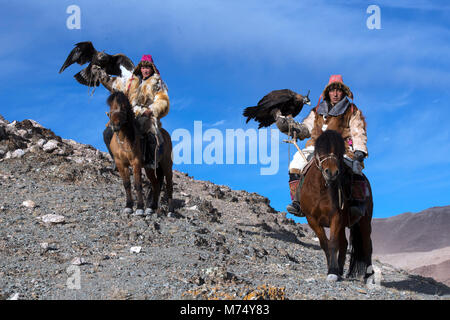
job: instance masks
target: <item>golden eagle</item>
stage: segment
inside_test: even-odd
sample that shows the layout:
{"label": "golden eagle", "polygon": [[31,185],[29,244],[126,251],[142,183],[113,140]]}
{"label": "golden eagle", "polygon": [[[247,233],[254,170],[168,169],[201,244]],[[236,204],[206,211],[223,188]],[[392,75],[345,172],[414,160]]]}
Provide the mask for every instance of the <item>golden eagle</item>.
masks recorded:
{"label": "golden eagle", "polygon": [[122,76],[121,66],[131,72],[134,70],[134,64],[128,57],[123,54],[110,55],[104,52],[105,51],[100,52],[96,50],[90,41],[85,42],[81,42],[76,44],[74,49],[71,51],[59,72],[62,73],[66,68],[75,63],[82,65],[89,62],[89,65],[74,76],[77,81],[82,84],[90,87],[95,86],[99,86],[99,82],[96,76],[92,73],[91,69],[94,64],[102,68],[108,75]]}
{"label": "golden eagle", "polygon": [[247,117],[246,124],[252,119],[260,123],[258,128],[267,127],[276,121],[273,111],[277,109],[280,110],[283,116],[292,115],[293,118],[298,115],[302,109],[304,104],[310,105],[309,92],[305,97],[289,89],[284,89],[282,90],[275,90],[266,95],[258,102],[257,106],[249,107],[245,108],[243,113],[244,117]]}

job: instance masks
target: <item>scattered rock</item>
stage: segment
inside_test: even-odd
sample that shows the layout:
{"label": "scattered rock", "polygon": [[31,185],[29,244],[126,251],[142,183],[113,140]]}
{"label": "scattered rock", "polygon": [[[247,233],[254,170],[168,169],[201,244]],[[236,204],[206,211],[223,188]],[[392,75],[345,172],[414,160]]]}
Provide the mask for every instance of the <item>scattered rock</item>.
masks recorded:
{"label": "scattered rock", "polygon": [[[164,187],[159,207],[155,215],[144,217],[135,217],[122,214],[125,198],[122,181],[117,172],[112,170],[110,156],[90,146],[61,138],[31,120],[10,123],[0,117],[0,254],[0,299],[19,294],[20,299],[234,299],[367,299],[375,300],[444,299],[450,288],[426,278],[410,275],[404,271],[383,266],[379,261],[374,261],[380,272],[376,288],[372,289],[356,278],[330,283],[326,281],[326,259],[313,234],[305,231],[284,213],[274,211],[268,199],[257,194],[217,185],[207,181],[197,181],[185,174],[174,170],[174,199],[177,219],[168,219],[168,205]],[[76,288],[80,279],[81,290],[68,290],[66,283],[70,278]],[[12,153],[20,148],[25,154],[13,159]],[[147,195],[150,183],[144,177],[144,189]],[[33,208],[33,216],[38,216],[39,220],[34,219],[25,208]],[[45,147],[50,141],[55,145],[55,149]],[[83,269],[75,267],[87,264]],[[344,272],[348,270],[348,260]]]}
{"label": "scattered rock", "polygon": [[54,140],[50,140],[42,146],[43,150],[47,152],[51,152],[57,148],[58,146],[58,142]]}
{"label": "scattered rock", "polygon": [[140,253],[142,249],[142,247],[140,246],[134,246],[130,248],[130,253]]}
{"label": "scattered rock", "polygon": [[39,219],[43,222],[45,223],[54,224],[64,223],[65,221],[65,217],[60,215],[52,214],[48,214],[37,218]]}
{"label": "scattered rock", "polygon": [[79,266],[87,264],[86,260],[84,258],[80,257],[76,257],[71,260],[71,265]]}
{"label": "scattered rock", "polygon": [[23,206],[29,208],[35,208],[36,206],[35,202],[31,200],[27,200],[23,202],[22,205]]}
{"label": "scattered rock", "polygon": [[7,300],[19,300],[19,293],[15,293],[11,295]]}

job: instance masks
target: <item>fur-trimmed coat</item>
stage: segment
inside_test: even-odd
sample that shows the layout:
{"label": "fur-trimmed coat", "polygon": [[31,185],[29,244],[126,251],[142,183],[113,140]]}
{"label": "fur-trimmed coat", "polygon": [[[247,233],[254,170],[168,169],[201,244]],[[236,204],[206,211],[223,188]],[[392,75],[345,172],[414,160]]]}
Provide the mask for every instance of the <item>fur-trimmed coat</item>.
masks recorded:
{"label": "fur-trimmed coat", "polygon": [[150,108],[154,117],[156,117],[158,120],[167,115],[169,111],[170,104],[167,87],[158,73],[155,73],[144,81],[138,75],[133,75],[127,79],[122,77],[102,77],[101,80],[102,84],[110,91],[121,91],[126,94],[131,104],[136,115],[137,116],[143,113]]}
{"label": "fur-trimmed coat", "polygon": [[313,108],[307,117],[303,120],[303,124],[307,127],[310,133],[311,139],[306,143],[305,147],[314,146],[316,140],[322,132],[328,129],[337,131],[341,134],[345,141],[346,153],[352,160],[354,152],[358,150],[363,152],[368,156],[366,124],[365,119],[361,111],[352,103],[345,98],[328,111],[328,103],[325,99],[318,107]]}

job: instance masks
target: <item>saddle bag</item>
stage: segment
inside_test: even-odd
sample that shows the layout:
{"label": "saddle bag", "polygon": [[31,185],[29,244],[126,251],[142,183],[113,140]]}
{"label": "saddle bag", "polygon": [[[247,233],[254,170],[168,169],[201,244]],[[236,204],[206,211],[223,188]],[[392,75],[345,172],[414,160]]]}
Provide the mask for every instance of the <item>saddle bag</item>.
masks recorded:
{"label": "saddle bag", "polygon": [[351,186],[351,196],[353,200],[361,201],[365,201],[370,194],[369,189],[365,180],[355,179],[353,179]]}

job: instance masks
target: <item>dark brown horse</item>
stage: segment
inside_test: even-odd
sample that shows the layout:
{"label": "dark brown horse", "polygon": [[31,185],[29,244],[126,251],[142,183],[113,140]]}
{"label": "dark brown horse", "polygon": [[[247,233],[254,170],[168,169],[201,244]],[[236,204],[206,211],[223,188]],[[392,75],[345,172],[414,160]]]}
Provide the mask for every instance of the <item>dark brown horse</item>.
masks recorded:
{"label": "dark brown horse", "polygon": [[[161,129],[164,142],[163,154],[159,157],[158,169],[145,168],[145,172],[151,183],[152,187],[152,198],[149,207],[144,211],[142,180],[141,174],[143,166],[141,144],[141,136],[139,132],[138,125],[127,97],[121,92],[113,92],[106,101],[110,107],[109,115],[110,125],[114,133],[109,146],[119,172],[122,179],[126,194],[126,206],[123,213],[133,213],[133,201],[131,191],[131,187],[129,166],[133,168],[134,184],[137,196],[137,206],[136,215],[143,215],[150,214],[157,209],[162,185],[165,177],[166,183],[166,192],[169,203],[169,213],[173,212],[172,196],[173,192],[172,175],[172,161],[171,157],[172,145],[170,136],[166,130]],[[150,191],[147,200],[150,201]]]}
{"label": "dark brown horse", "polygon": [[[363,217],[358,221],[350,216],[350,201],[349,197],[353,174],[351,169],[344,164],[343,156],[345,152],[344,140],[340,134],[332,130],[327,130],[319,136],[315,145],[314,162],[309,169],[300,192],[300,206],[305,215],[310,226],[316,234],[326,255],[328,270],[327,280],[335,281],[342,277],[344,268],[348,243],[345,232],[345,227],[350,227],[350,241],[352,249],[347,277],[362,277],[366,279],[374,273],[371,264],[372,249],[371,234],[371,223],[373,206],[372,195],[368,180],[364,177],[369,193],[366,199],[366,211]],[[329,239],[327,238],[324,227],[329,228]]]}

